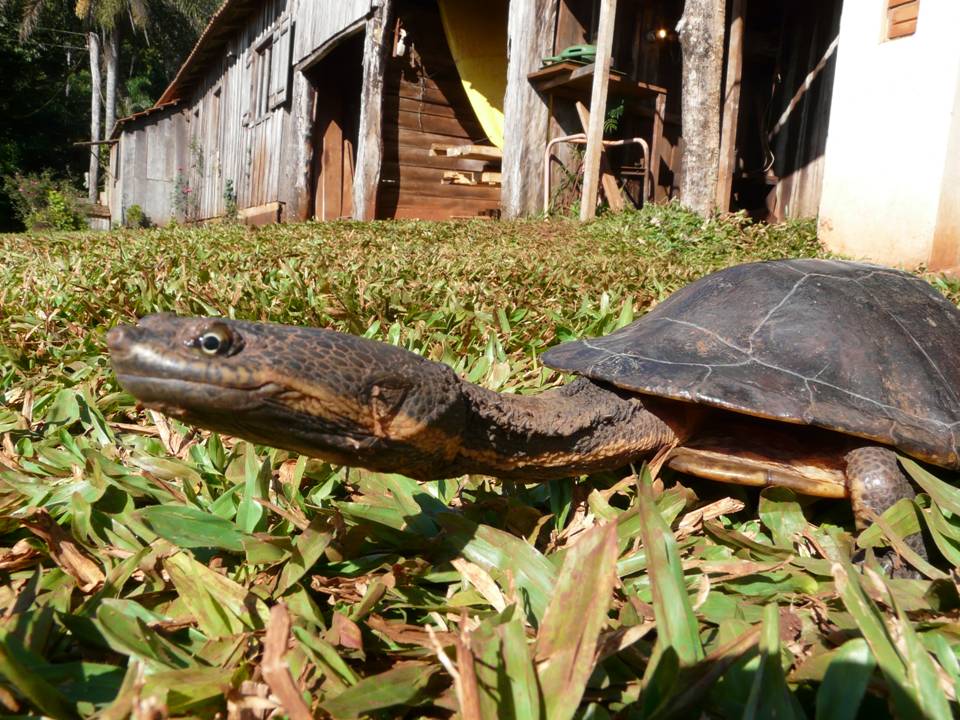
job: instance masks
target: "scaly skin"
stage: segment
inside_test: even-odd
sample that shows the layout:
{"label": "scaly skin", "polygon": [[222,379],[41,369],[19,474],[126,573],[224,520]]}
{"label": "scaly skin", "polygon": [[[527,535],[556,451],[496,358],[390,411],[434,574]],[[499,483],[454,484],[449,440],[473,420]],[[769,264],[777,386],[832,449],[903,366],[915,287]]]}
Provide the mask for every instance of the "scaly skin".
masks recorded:
{"label": "scaly skin", "polygon": [[889,450],[875,446],[856,449],[846,455],[846,474],[851,501],[856,517],[864,517],[864,508],[868,508],[879,515],[902,498],[912,498],[916,495],[909,482],[900,470],[895,454]]}
{"label": "scaly skin", "polygon": [[[846,455],[846,471],[847,485],[857,524],[862,529],[870,523],[870,512],[879,515],[901,499],[915,497],[914,489],[901,471],[895,453],[885,448],[874,446],[857,448]],[[927,555],[921,534],[914,534],[904,539],[907,545],[925,559]],[[911,578],[918,577],[911,568],[892,569],[889,554],[881,559],[888,570],[898,576]]]}
{"label": "scaly skin", "polygon": [[[581,377],[567,385],[532,396],[495,393],[462,380],[450,368],[391,345],[326,330],[208,318],[183,318],[165,314],[146,317],[136,326],[117,326],[108,335],[111,359],[122,385],[146,405],[202,427],[343,464],[406,474],[419,480],[479,473],[527,481],[567,477],[623,467],[683,442],[694,429],[689,404],[658,401],[644,396]],[[864,507],[880,513],[901,497],[914,494],[889,450],[868,446],[846,455],[846,485],[859,521],[867,517]]]}
{"label": "scaly skin", "polygon": [[[122,385],[147,406],[204,427],[343,464],[405,474],[418,479],[450,477],[474,472],[524,480],[546,480],[623,466],[673,442],[673,431],[657,416],[645,410],[641,397],[582,379],[536,396],[497,394],[462,380],[448,367],[393,346],[326,330],[215,319],[157,315],[144,318],[138,326],[118,326],[108,334],[112,362]],[[219,332],[227,341],[221,351],[204,352],[200,339]]]}

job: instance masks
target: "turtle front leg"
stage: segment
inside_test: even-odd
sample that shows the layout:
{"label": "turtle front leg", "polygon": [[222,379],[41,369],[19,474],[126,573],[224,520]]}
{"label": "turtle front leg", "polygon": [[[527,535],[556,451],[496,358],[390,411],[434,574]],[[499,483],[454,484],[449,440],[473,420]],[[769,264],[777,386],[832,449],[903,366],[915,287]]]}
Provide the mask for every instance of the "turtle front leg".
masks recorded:
{"label": "turtle front leg", "polygon": [[[871,524],[867,509],[879,515],[902,498],[915,498],[915,492],[909,481],[901,471],[895,453],[883,447],[869,446],[850,451],[845,457],[846,462],[845,477],[857,526],[861,529]],[[921,534],[917,533],[905,538],[907,545],[926,560],[927,555]],[[889,559],[884,557],[884,565],[888,567]]]}

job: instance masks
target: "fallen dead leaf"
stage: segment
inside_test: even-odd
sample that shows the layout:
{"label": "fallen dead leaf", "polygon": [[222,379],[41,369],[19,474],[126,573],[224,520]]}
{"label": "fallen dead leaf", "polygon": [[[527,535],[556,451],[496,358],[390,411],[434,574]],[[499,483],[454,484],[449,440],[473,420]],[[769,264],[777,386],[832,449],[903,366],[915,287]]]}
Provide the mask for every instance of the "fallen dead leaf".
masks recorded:
{"label": "fallen dead leaf", "polygon": [[502,612],[508,605],[499,587],[487,571],[479,566],[463,558],[454,558],[451,563],[461,574],[498,612]]}
{"label": "fallen dead leaf", "polygon": [[366,618],[366,624],[373,630],[382,634],[395,643],[414,645],[432,649],[436,646],[431,638],[434,638],[445,647],[454,643],[454,636],[451,632],[438,631],[428,632],[421,626],[411,625],[397,621],[388,621],[379,615],[371,614]]}
{"label": "fallen dead leaf", "polygon": [[455,687],[462,718],[466,720],[483,720],[481,711],[479,690],[473,653],[468,644],[468,638],[462,634],[454,635],[458,675],[455,679]]}
{"label": "fallen dead leaf", "polygon": [[284,603],[280,602],[272,606],[264,643],[264,650],[262,666],[263,677],[279,700],[280,706],[292,720],[312,720],[312,715],[300,692],[284,659],[288,650],[292,623],[288,609]]}
{"label": "fallen dead leaf", "polygon": [[697,532],[702,526],[704,522],[715,519],[721,516],[738,512],[745,507],[744,503],[737,499],[727,497],[686,513],[681,519],[677,528],[676,536],[678,540]]}
{"label": "fallen dead leaf", "polygon": [[618,653],[643,638],[656,627],[656,623],[648,620],[640,624],[605,632],[600,635],[597,646],[597,659],[598,663]]}
{"label": "fallen dead leaf", "polygon": [[330,631],[330,640],[333,644],[348,648],[362,651],[363,647],[361,630],[358,625],[351,620],[345,615],[339,612],[333,612],[332,621]]}
{"label": "fallen dead leaf", "polygon": [[33,509],[22,521],[23,526],[47,543],[50,556],[59,567],[78,581],[80,590],[84,592],[90,592],[104,581],[105,576],[99,565],[91,559],[87,552],[42,509]]}
{"label": "fallen dead leaf", "polygon": [[21,539],[8,551],[0,553],[0,570],[10,572],[27,568],[37,564],[42,555],[39,551],[32,547],[27,539]]}

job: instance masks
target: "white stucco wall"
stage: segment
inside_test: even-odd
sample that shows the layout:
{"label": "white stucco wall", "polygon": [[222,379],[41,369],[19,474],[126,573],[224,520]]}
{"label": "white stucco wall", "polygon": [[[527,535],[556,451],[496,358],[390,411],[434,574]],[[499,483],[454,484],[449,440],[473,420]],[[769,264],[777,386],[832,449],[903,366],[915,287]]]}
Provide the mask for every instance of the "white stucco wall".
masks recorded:
{"label": "white stucco wall", "polygon": [[[945,185],[956,172],[958,159],[948,160],[948,147],[960,132],[957,95],[960,76],[960,41],[956,40],[960,22],[960,0],[921,0],[916,34],[887,42],[885,36],[887,0],[845,0],[841,19],[840,42],[831,113],[819,217],[820,237],[830,249],[853,257],[909,267],[931,262],[938,227],[950,213],[943,210],[956,202],[960,188]],[[950,257],[942,231],[936,257]]]}

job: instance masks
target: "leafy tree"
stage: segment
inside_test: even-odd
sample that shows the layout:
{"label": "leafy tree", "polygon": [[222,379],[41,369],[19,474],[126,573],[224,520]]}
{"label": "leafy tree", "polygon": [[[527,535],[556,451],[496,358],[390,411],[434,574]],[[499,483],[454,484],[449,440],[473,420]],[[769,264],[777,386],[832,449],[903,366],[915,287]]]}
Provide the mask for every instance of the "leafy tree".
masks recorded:
{"label": "leafy tree", "polygon": [[[201,27],[217,6],[219,0],[69,0],[75,16],[86,30],[86,46],[89,58],[90,137],[91,143],[89,155],[90,200],[95,201],[97,196],[99,161],[99,142],[114,128],[119,96],[123,92],[120,54],[122,49],[133,49],[126,80],[135,102],[130,108],[141,109],[149,104],[148,96],[159,94],[164,82],[168,81],[198,34]],[[15,7],[20,13],[20,35],[22,39],[30,39],[39,27],[38,22],[43,13],[58,12],[62,15],[68,0],[0,0],[0,12],[7,14]],[[170,40],[160,52],[150,52],[149,36],[153,30],[160,40]],[[137,51],[142,51],[147,60],[143,65],[147,75],[135,75]],[[101,105],[100,69],[102,64],[106,77],[103,109]],[[164,69],[165,80],[158,83],[159,68]],[[124,42],[127,35],[132,36],[133,42]],[[131,109],[121,103],[122,109]]]}
{"label": "leafy tree", "polygon": [[[29,40],[19,41],[18,30],[21,20],[21,8],[8,3],[0,8],[0,110],[0,177],[11,177],[18,173],[37,174],[47,168],[52,169],[57,178],[78,182],[85,168],[88,148],[74,144],[85,140],[90,89],[89,71],[86,66],[82,29],[69,7],[51,4],[37,20],[37,28]],[[0,232],[21,229],[7,193],[0,189]]]}

